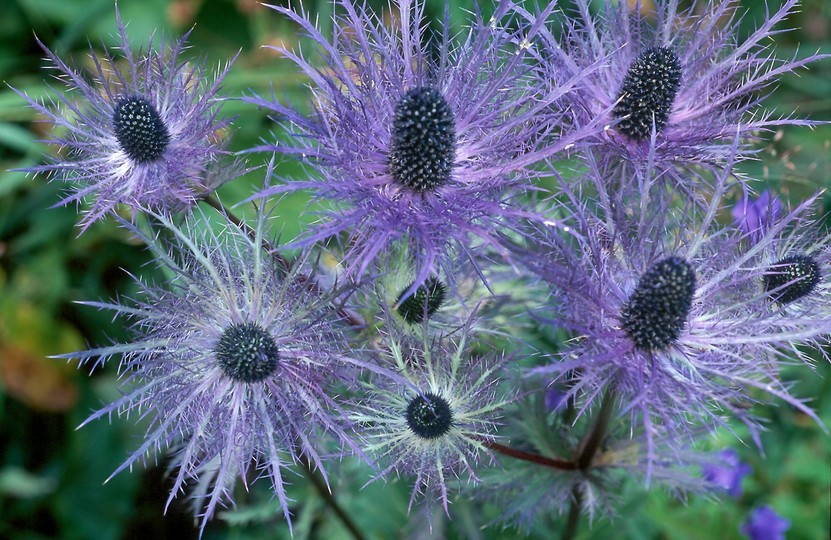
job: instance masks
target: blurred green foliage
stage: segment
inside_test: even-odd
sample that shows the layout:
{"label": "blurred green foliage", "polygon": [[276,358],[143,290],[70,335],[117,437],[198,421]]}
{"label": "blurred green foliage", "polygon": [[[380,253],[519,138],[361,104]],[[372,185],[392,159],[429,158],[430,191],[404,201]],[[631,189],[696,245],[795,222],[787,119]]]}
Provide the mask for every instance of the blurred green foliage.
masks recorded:
{"label": "blurred green foliage", "polygon": [[[129,420],[99,421],[75,430],[90,412],[117,395],[118,374],[112,365],[89,374],[47,356],[128,337],[122,320],[73,302],[127,296],[135,289],[127,274],[153,277],[148,254],[110,220],[98,223],[78,238],[76,207],[53,208],[65,187],[12,170],[34,165],[55,149],[41,142],[50,131],[9,87],[36,97],[63,90],[46,69],[35,36],[76,65],[85,65],[90,50],[116,43],[113,0],[4,0],[0,22],[0,150],[0,492],[0,537],[17,540],[44,539],[192,538],[198,535],[186,501],[176,500],[163,516],[169,481],[160,462],[104,482],[142,437],[142,428]],[[737,450],[754,467],[742,498],[715,503],[698,497],[682,504],[658,488],[645,493],[643,486],[629,485],[617,518],[582,524],[581,538],[688,539],[737,538],[739,525],[753,506],[768,504],[792,521],[789,539],[827,538],[831,458],[829,436],[807,418],[786,406],[758,411],[770,420],[762,457],[750,442]],[[241,52],[224,86],[224,94],[235,98],[252,91],[300,101],[304,96],[303,79],[290,64],[262,45],[297,42],[296,28],[253,0],[122,0],[118,6],[136,46],[190,30],[191,53],[217,66]],[[746,174],[794,201],[831,182],[831,129],[825,124],[814,129],[787,129],[769,138],[757,161],[743,165]],[[423,515],[406,516],[409,488],[403,480],[364,485],[369,478],[367,469],[347,459],[333,476],[332,489],[339,501],[371,538],[425,537]],[[288,529],[264,481],[238,496],[239,508],[222,513],[208,527],[205,538],[288,538]],[[785,77],[767,103],[775,111],[831,121],[831,66],[826,62],[796,76]],[[781,57],[831,51],[831,2],[805,0],[803,10],[789,25],[798,30],[778,36],[772,52]],[[348,538],[348,534],[304,476],[292,479],[296,538]],[[461,498],[453,507],[454,520],[448,523],[440,513],[434,516],[434,537],[503,538],[517,534],[492,524],[493,512]],[[273,137],[275,126],[261,111],[233,99],[225,104],[224,113],[236,116],[233,149],[241,150]],[[827,424],[831,424],[831,368],[821,363],[814,372],[804,367],[788,369],[799,396],[817,396],[814,405]],[[314,218],[301,212],[308,201],[300,194],[279,201],[278,214],[285,217],[283,235],[289,239]],[[263,181],[261,169],[220,190],[220,197],[231,204],[244,199]],[[767,9],[776,9],[778,1],[743,0],[744,29],[749,32]],[[329,0],[306,0],[303,8],[317,15],[326,33],[333,8]],[[450,3],[451,24],[456,31],[463,26],[471,0]],[[560,517],[553,516],[531,534],[550,539]],[[296,177],[304,173],[299,165],[281,160],[277,174]],[[427,0],[427,13],[438,18],[444,11],[444,0]],[[740,446],[730,434],[713,439],[711,447]],[[379,11],[388,8],[386,1],[370,1]],[[252,165],[263,164],[266,156],[252,155]],[[831,210],[831,196],[825,197],[826,210]]]}

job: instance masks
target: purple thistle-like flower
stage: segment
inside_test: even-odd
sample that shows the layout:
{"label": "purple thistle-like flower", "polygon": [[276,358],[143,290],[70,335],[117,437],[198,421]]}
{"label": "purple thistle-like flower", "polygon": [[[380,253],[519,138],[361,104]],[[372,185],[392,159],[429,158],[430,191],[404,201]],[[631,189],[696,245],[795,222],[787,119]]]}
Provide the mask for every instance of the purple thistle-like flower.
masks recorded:
{"label": "purple thistle-like flower", "polygon": [[751,540],[785,540],[785,533],[790,527],[790,521],[781,517],[769,506],[762,506],[754,509],[749,517],[742,525],[740,531]]}
{"label": "purple thistle-like flower", "polygon": [[432,337],[425,334],[415,339],[403,333],[391,324],[384,343],[384,361],[401,376],[395,379],[381,377],[370,386],[368,397],[356,406],[351,418],[359,427],[364,439],[366,452],[377,456],[384,468],[377,477],[382,478],[393,472],[413,478],[414,485],[410,503],[410,508],[421,493],[428,505],[439,501],[447,513],[449,500],[449,484],[456,480],[477,481],[476,468],[483,453],[488,453],[487,443],[495,439],[496,418],[511,399],[497,394],[498,371],[506,359],[474,355],[470,348],[472,336],[469,323],[454,336]]}
{"label": "purple thistle-like flower", "polygon": [[778,219],[771,218],[764,229],[746,232],[746,241],[741,252],[742,262],[747,261],[758,270],[757,280],[761,282],[761,292],[772,315],[784,319],[823,321],[830,317],[831,284],[828,278],[831,271],[831,249],[827,226],[815,217],[811,210],[821,194],[817,193]]}
{"label": "purple thistle-like flower", "polygon": [[16,91],[60,130],[50,142],[62,148],[60,154],[49,163],[27,169],[27,172],[42,173],[74,185],[72,194],[57,204],[64,205],[90,198],[92,202],[81,221],[82,230],[123,203],[135,209],[149,208],[165,212],[174,212],[192,206],[195,201],[242,172],[242,167],[234,162],[222,162],[224,133],[230,121],[218,118],[217,91],[231,64],[214,77],[202,63],[188,63],[182,58],[188,35],[175,42],[162,42],[156,51],[152,42],[144,54],[133,52],[120,16],[116,10],[120,55],[108,53],[102,58],[91,52],[94,69],[91,79],[73,69],[45,46],[41,45],[69,91],[56,90],[57,98],[42,103]]}
{"label": "purple thistle-like flower", "polygon": [[695,0],[684,10],[676,0],[654,1],[655,11],[638,9],[629,2],[605,2],[597,13],[592,13],[589,0],[577,0],[577,12],[564,18],[563,38],[556,37],[554,32],[542,31],[540,36],[545,42],[547,70],[540,71],[540,84],[551,86],[602,61],[602,67],[592,70],[568,96],[579,124],[595,122],[599,117],[607,128],[594,139],[596,151],[612,162],[626,161],[636,163],[651,161],[668,171],[675,185],[690,181],[682,169],[691,164],[714,165],[731,156],[732,141],[738,135],[742,143],[742,154],[754,151],[749,144],[759,139],[759,133],[784,125],[811,125],[811,122],[786,116],[776,117],[761,108],[762,102],[783,76],[828,55],[795,55],[788,59],[778,59],[771,52],[770,38],[782,32],[777,26],[796,10],[798,0],[788,0],[775,12],[768,12],[758,28],[743,40],[739,41],[740,4],[733,0]]}
{"label": "purple thistle-like flower", "polygon": [[[831,327],[831,318],[819,303],[827,297],[826,258],[816,255],[810,262],[761,256],[774,248],[786,225],[780,222],[752,246],[737,229],[719,229],[715,221],[731,172],[728,167],[713,183],[715,196],[706,208],[689,207],[673,210],[666,197],[650,198],[656,176],[593,179],[600,192],[597,201],[584,201],[564,188],[574,211],[575,233],[569,237],[553,236],[526,261],[551,286],[558,301],[550,322],[566,328],[577,336],[553,363],[533,369],[532,373],[556,374],[571,382],[570,391],[583,406],[596,402],[604,389],[613,388],[635,424],[643,422],[648,437],[660,425],[670,434],[686,433],[693,418],[714,426],[725,423],[722,413],[729,412],[745,421],[756,435],[756,423],[746,407],[757,399],[747,391],[754,388],[786,401],[817,420],[817,416],[800,400],[791,396],[779,376],[780,365],[800,360],[809,364],[811,355],[800,345],[819,346],[827,342]],[[628,195],[618,199],[630,213],[628,223],[614,217],[618,210],[602,204],[612,196],[602,192],[602,179]],[[794,255],[824,253],[821,245],[807,246]],[[791,245],[808,239],[796,234],[789,241]],[[799,213],[792,213],[787,220],[794,221]]]}
{"label": "purple thistle-like flower", "polygon": [[741,496],[742,492],[742,479],[752,472],[752,468],[747,463],[741,462],[737,453],[732,449],[725,449],[718,453],[718,463],[705,465],[703,469],[704,479],[715,487],[723,490],[731,497],[736,498]]}
{"label": "purple thistle-like flower", "polygon": [[270,479],[276,496],[290,525],[290,511],[283,477],[285,469],[302,457],[325,474],[323,458],[318,449],[327,434],[358,455],[364,455],[347,431],[346,413],[334,397],[331,385],[352,380],[356,368],[372,368],[348,353],[341,320],[332,305],[336,292],[324,293],[310,286],[310,276],[300,274],[301,262],[288,271],[265,250],[265,216],[260,214],[253,238],[230,222],[213,231],[200,211],[177,226],[166,216],[151,214],[160,229],[146,233],[124,222],[149,247],[171,279],[161,288],[138,281],[140,296],[130,303],[87,303],[92,306],[108,309],[131,320],[136,335],[132,341],[63,356],[99,364],[119,356],[125,395],[84,422],[115,414],[142,418],[149,423],[144,441],[112,475],[148,458],[171,450],[176,471],[168,504],[190,483],[197,484],[193,494],[203,527],[219,505],[233,503],[232,489],[237,479],[246,483],[252,470]]}
{"label": "purple thistle-like flower", "polygon": [[781,210],[781,201],[767,189],[751,201],[750,196],[745,196],[733,206],[732,215],[733,221],[736,227],[749,236],[756,237],[764,234],[769,227],[778,220]]}
{"label": "purple thistle-like flower", "polygon": [[499,25],[509,12],[509,1],[499,2],[489,22],[477,12],[470,29],[456,41],[449,38],[449,21],[443,22],[444,33],[436,39],[424,35],[425,21],[422,2],[407,0],[394,1],[400,17],[391,29],[376,16],[348,0],[338,1],[333,40],[324,37],[305,15],[277,5],[272,8],[296,22],[318,47],[323,67],[299,52],[278,48],[279,52],[294,62],[311,80],[313,114],[307,116],[297,107],[253,96],[248,101],[274,111],[291,135],[287,140],[258,148],[305,158],[318,177],[305,181],[286,181],[262,191],[257,198],[308,188],[318,200],[329,201],[322,224],[295,241],[300,246],[344,234],[345,265],[349,273],[360,276],[395,250],[403,249],[414,262],[416,273],[409,294],[442,269],[448,274],[455,257],[470,257],[474,248],[489,248],[506,257],[503,233],[519,226],[525,219],[544,219],[537,211],[523,207],[522,199],[535,190],[533,164],[573,146],[595,129],[589,124],[582,131],[563,133],[560,120],[571,113],[560,105],[582,72],[545,94],[531,82],[526,61],[542,19],[510,32]]}

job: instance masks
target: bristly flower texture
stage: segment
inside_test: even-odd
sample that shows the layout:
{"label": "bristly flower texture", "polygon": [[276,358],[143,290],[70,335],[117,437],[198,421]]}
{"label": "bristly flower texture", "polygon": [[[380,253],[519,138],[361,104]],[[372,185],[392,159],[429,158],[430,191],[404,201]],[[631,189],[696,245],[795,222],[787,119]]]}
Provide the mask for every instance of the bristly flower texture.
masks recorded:
{"label": "bristly flower texture", "polygon": [[684,10],[677,0],[657,0],[653,10],[644,3],[622,2],[604,2],[598,13],[591,12],[588,0],[577,0],[577,12],[564,19],[563,39],[554,36],[554,32],[540,32],[547,46],[549,71],[542,71],[540,84],[556,85],[560,77],[578,73],[602,59],[606,62],[601,68],[591,71],[568,97],[582,124],[600,119],[608,128],[595,139],[597,152],[614,162],[639,164],[650,159],[672,175],[666,179],[678,184],[689,181],[682,170],[691,164],[717,165],[730,154],[732,141],[738,134],[745,154],[754,151],[750,143],[756,141],[759,133],[784,125],[808,125],[812,123],[787,116],[777,117],[761,109],[762,102],[783,75],[808,65],[825,55],[796,55],[789,59],[778,59],[771,52],[770,38],[782,32],[777,26],[796,10],[798,0],[788,0],[775,12],[769,13],[753,33],[739,42],[740,3],[733,0],[695,0]]}
{"label": "bristly flower texture", "polygon": [[[560,301],[553,309],[552,321],[575,333],[576,337],[555,361],[532,371],[547,374],[556,373],[573,383],[570,391],[584,407],[593,404],[604,389],[614,388],[624,412],[629,411],[634,426],[642,421],[648,437],[662,425],[668,436],[679,440],[695,419],[714,426],[725,423],[722,413],[729,412],[749,425],[756,439],[756,423],[745,407],[759,398],[749,389],[757,389],[784,400],[816,419],[816,415],[788,391],[788,385],[779,379],[779,366],[796,358],[808,363],[810,356],[805,347],[826,344],[831,325],[826,309],[813,303],[827,297],[827,258],[813,248],[783,249],[789,256],[759,258],[773,248],[786,223],[776,224],[757,244],[749,244],[747,235],[733,228],[720,229],[715,221],[730,174],[729,168],[715,181],[715,197],[700,217],[695,209],[675,210],[646,196],[656,178],[611,179],[619,187],[631,181],[630,194],[626,206],[633,210],[629,229],[609,218],[612,211],[595,202],[584,202],[582,211],[574,213],[577,233],[573,239],[554,237],[547,246],[540,246],[530,263],[553,288]],[[572,193],[570,203],[580,207],[579,198]],[[785,222],[793,222],[799,214],[794,212]],[[811,313],[802,306],[816,306]]]}
{"label": "bristly flower texture", "polygon": [[497,391],[498,370],[504,363],[505,357],[479,356],[471,351],[471,321],[453,336],[429,337],[426,333],[416,340],[390,325],[384,341],[386,365],[400,374],[403,379],[380,378],[368,387],[368,397],[357,405],[351,417],[364,436],[366,453],[378,456],[379,462],[387,467],[377,476],[381,478],[392,472],[415,479],[410,508],[421,493],[427,505],[439,502],[448,513],[449,483],[462,480],[477,481],[476,468],[483,453],[488,453],[487,443],[494,440],[497,417],[512,397],[499,395]]}
{"label": "bristly flower texture", "polygon": [[136,210],[146,208],[173,213],[191,206],[198,199],[239,174],[242,168],[235,162],[222,160],[224,137],[229,121],[218,118],[218,92],[220,83],[231,65],[214,77],[202,63],[191,64],[183,59],[187,35],[175,42],[162,41],[156,50],[152,41],[144,53],[134,53],[127,37],[125,27],[117,13],[120,55],[108,53],[101,59],[91,50],[94,69],[91,81],[41,44],[58,75],[70,91],[54,90],[58,98],[42,103],[18,92],[57,128],[51,143],[61,146],[60,154],[50,163],[30,168],[27,172],[43,173],[74,185],[72,194],[57,204],[63,205],[88,199],[92,201],[81,222],[83,229],[112,211],[121,203]]}
{"label": "bristly flower texture", "polygon": [[[325,473],[319,447],[328,436],[359,455],[363,454],[346,430],[346,414],[332,396],[332,384],[353,383],[354,369],[366,366],[347,353],[341,322],[331,304],[337,296],[310,290],[308,276],[299,274],[300,263],[287,273],[264,248],[265,217],[260,215],[254,239],[228,221],[219,232],[204,226],[208,216],[196,212],[179,227],[162,215],[153,215],[160,229],[146,233],[124,222],[152,251],[171,278],[163,288],[140,283],[141,297],[129,303],[88,303],[129,318],[136,335],[132,341],[64,356],[101,364],[119,355],[125,396],[94,414],[86,421],[115,414],[140,417],[150,422],[144,441],[113,474],[123,471],[137,462],[170,450],[177,470],[168,503],[189,483],[197,483],[193,496],[204,526],[219,504],[233,503],[232,489],[237,479],[247,483],[251,470],[269,478],[287,520],[291,525],[283,471],[301,457]],[[171,238],[163,243],[158,236]]]}
{"label": "bristly flower texture", "polygon": [[471,249],[488,248],[506,257],[502,232],[516,228],[525,219],[544,219],[537,213],[522,206],[522,198],[533,192],[534,164],[573,145],[592,131],[562,133],[559,120],[569,114],[560,103],[582,74],[543,94],[530,81],[526,59],[543,19],[509,32],[500,25],[509,12],[510,1],[498,2],[494,16],[487,22],[478,12],[468,32],[455,41],[448,36],[449,21],[443,24],[444,34],[437,38],[424,35],[425,21],[422,2],[397,0],[397,22],[389,29],[379,17],[346,0],[335,3],[342,14],[336,14],[333,41],[324,37],[304,15],[279,6],[271,7],[296,22],[318,47],[324,68],[300,53],[278,47],[278,51],[298,65],[311,81],[313,115],[306,117],[301,108],[253,96],[248,101],[274,111],[291,136],[286,141],[257,148],[306,158],[318,177],[307,181],[286,180],[259,193],[258,198],[307,188],[330,204],[320,225],[295,241],[300,246],[344,234],[344,265],[352,275],[361,275],[395,249],[403,248],[410,254],[417,270],[409,295],[432,275],[450,272],[452,258],[470,256]]}

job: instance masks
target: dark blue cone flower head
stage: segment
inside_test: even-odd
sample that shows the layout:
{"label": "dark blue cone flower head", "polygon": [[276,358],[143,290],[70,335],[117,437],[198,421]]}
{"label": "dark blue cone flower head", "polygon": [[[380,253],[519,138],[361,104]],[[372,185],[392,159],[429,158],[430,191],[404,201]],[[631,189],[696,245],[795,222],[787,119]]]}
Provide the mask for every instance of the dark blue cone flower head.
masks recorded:
{"label": "dark blue cone flower head", "polygon": [[335,237],[342,239],[344,264],[350,274],[362,275],[370,268],[377,268],[394,249],[402,248],[410,254],[417,270],[412,293],[431,276],[450,269],[453,255],[469,256],[473,248],[489,249],[506,257],[502,232],[518,228],[525,220],[544,219],[534,210],[523,207],[523,200],[535,189],[533,165],[576,144],[597,129],[591,124],[581,131],[564,132],[558,119],[567,115],[563,97],[584,76],[581,72],[549,92],[541,92],[531,81],[528,59],[543,18],[511,31],[501,27],[508,16],[510,1],[499,2],[490,21],[475,12],[472,25],[458,40],[449,38],[449,21],[444,21],[444,34],[436,38],[424,35],[425,21],[422,1],[402,0],[390,4],[398,13],[391,28],[381,18],[349,0],[337,1],[334,39],[325,38],[305,15],[277,5],[272,8],[296,22],[320,50],[322,66],[296,51],[276,49],[296,64],[311,81],[313,115],[300,112],[308,108],[251,96],[248,101],[272,110],[292,136],[286,141],[256,149],[303,157],[317,173],[313,180],[291,181],[265,189],[256,198],[307,189],[329,204],[323,222],[294,242],[300,246]]}
{"label": "dark blue cone flower head", "polygon": [[100,364],[120,356],[123,396],[84,421],[117,415],[141,417],[148,426],[144,441],[112,475],[130,468],[136,463],[171,452],[174,482],[168,503],[188,486],[203,528],[219,506],[232,503],[235,482],[248,482],[253,472],[269,479],[287,520],[292,524],[283,474],[302,454],[325,475],[324,459],[319,450],[331,437],[343,448],[363,457],[332,385],[355,384],[356,371],[365,367],[376,371],[348,349],[343,323],[331,306],[341,292],[309,287],[311,276],[301,273],[302,262],[287,271],[264,250],[267,230],[264,214],[259,216],[253,238],[229,221],[220,224],[219,231],[210,229],[209,216],[198,211],[178,224],[161,214],[149,214],[156,226],[147,233],[126,222],[121,222],[147,244],[171,279],[161,288],[136,280],[141,292],[136,300],[123,303],[88,303],[94,307],[110,310],[130,320],[136,336],[130,341],[63,356]]}
{"label": "dark blue cone flower head", "polygon": [[[831,320],[831,241],[824,221],[813,213],[812,209],[816,204],[822,193],[817,193],[786,213],[780,210],[767,217],[764,227],[748,228],[743,222],[736,225],[742,236],[742,242],[736,247],[736,255],[747,268],[756,284],[759,309],[768,312],[772,317],[781,319],[782,333],[793,332],[796,337],[804,332],[804,325],[820,325]],[[791,320],[800,322],[795,325]]]}
{"label": "dark blue cone flower head", "polygon": [[[552,296],[559,300],[544,317],[576,334],[556,361],[531,371],[549,377],[553,374],[570,383],[570,393],[581,406],[589,407],[606,388],[614,388],[625,412],[631,414],[633,424],[643,424],[647,435],[658,433],[657,426],[670,438],[685,434],[695,419],[709,426],[721,425],[728,411],[748,424],[755,436],[758,427],[747,406],[756,400],[748,390],[757,389],[784,400],[816,419],[814,413],[799,399],[789,395],[788,386],[779,379],[780,364],[811,360],[804,348],[826,344],[831,332],[827,293],[827,251],[823,243],[812,244],[799,233],[785,234],[786,224],[773,225],[758,243],[736,227],[721,228],[714,219],[724,208],[723,195],[735,178],[729,166],[713,182],[715,198],[705,208],[691,201],[686,208],[673,207],[665,196],[650,197],[659,178],[653,169],[634,179],[627,174],[610,182],[608,176],[593,181],[599,191],[595,200],[563,185],[563,193],[573,211],[575,228],[573,236],[552,236],[526,257],[527,264],[553,288]],[[630,213],[625,221],[604,203],[612,197],[601,189],[604,183],[613,183],[617,191],[629,194],[618,201]],[[792,213],[789,222],[800,221]]]}
{"label": "dark blue cone flower head", "polygon": [[643,4],[628,2],[604,2],[597,13],[589,8],[590,0],[576,0],[576,11],[563,18],[563,32],[541,32],[540,37],[546,44],[546,70],[540,71],[540,84],[552,85],[601,62],[600,68],[590,70],[580,86],[567,96],[580,125],[599,120],[608,127],[594,139],[596,152],[612,162],[654,163],[667,171],[673,184],[689,182],[683,170],[695,164],[718,167],[732,152],[732,140],[739,134],[742,156],[751,153],[760,134],[784,125],[812,125],[808,122],[788,116],[777,117],[762,108],[763,100],[782,77],[827,55],[798,55],[780,60],[771,53],[770,39],[783,31],[778,27],[797,9],[798,0],[786,0],[778,10],[768,13],[755,31],[740,41],[739,26],[742,16],[738,0],[695,0],[683,10],[676,0],[655,0],[654,13]]}
{"label": "dark blue cone flower head", "polygon": [[73,193],[57,204],[62,205],[88,200],[91,204],[80,222],[83,229],[123,204],[138,210],[147,208],[165,212],[176,212],[190,207],[200,198],[241,173],[243,168],[233,161],[224,159],[224,143],[229,121],[218,118],[219,104],[216,94],[231,64],[215,76],[201,63],[191,63],[183,59],[187,35],[175,42],[162,41],[156,47],[152,40],[146,52],[135,52],[130,45],[124,24],[116,11],[120,43],[118,54],[107,53],[102,57],[91,51],[94,68],[90,78],[73,69],[45,46],[41,45],[68,91],[54,90],[56,97],[42,103],[18,92],[59,130],[50,143],[60,146],[63,151],[49,163],[28,169],[71,184]]}

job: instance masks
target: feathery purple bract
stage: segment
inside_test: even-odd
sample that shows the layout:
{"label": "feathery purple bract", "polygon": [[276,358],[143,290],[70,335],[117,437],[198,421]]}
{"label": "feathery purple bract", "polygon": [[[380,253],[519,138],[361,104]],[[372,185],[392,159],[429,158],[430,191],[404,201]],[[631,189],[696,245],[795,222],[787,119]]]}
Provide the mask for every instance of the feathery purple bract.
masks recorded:
{"label": "feathery purple bract", "polygon": [[179,226],[163,215],[151,214],[158,228],[146,233],[126,222],[122,223],[150,247],[169,279],[163,288],[138,282],[141,296],[129,303],[87,303],[129,318],[136,337],[131,341],[63,356],[100,364],[119,356],[124,396],[91,416],[87,421],[115,414],[143,418],[149,423],[144,441],[113,474],[167,451],[173,452],[174,482],[168,503],[192,482],[195,505],[204,526],[219,505],[231,503],[235,481],[247,482],[252,468],[271,481],[275,495],[290,525],[290,512],[283,477],[286,468],[302,458],[326,474],[319,447],[329,437],[358,455],[363,455],[347,430],[346,414],[334,397],[333,383],[354,384],[355,370],[368,366],[348,352],[342,322],[332,304],[339,293],[318,291],[310,277],[300,273],[301,262],[287,270],[266,251],[265,215],[259,215],[254,238],[226,220],[219,231],[209,228],[207,215],[196,211]]}
{"label": "feathery purple bract", "polygon": [[422,2],[403,0],[391,4],[398,9],[393,28],[386,27],[378,16],[346,0],[338,1],[333,41],[323,36],[305,15],[276,5],[271,7],[298,24],[319,50],[322,66],[300,52],[276,49],[298,66],[311,81],[312,114],[307,116],[297,107],[254,96],[247,100],[271,110],[289,133],[287,140],[257,148],[305,158],[317,177],[306,181],[286,180],[261,192],[256,198],[305,189],[329,203],[321,223],[294,242],[301,246],[338,236],[345,247],[344,264],[350,274],[362,275],[396,249],[404,249],[417,269],[409,294],[442,269],[447,277],[454,257],[471,257],[471,251],[483,247],[507,257],[501,233],[517,228],[526,220],[545,219],[539,213],[523,206],[523,199],[536,190],[532,180],[541,173],[532,169],[542,159],[572,147],[595,129],[590,125],[580,132],[562,132],[560,119],[570,113],[561,104],[582,73],[546,93],[538,90],[528,77],[527,58],[542,19],[510,32],[501,26],[509,11],[510,1],[498,2],[494,16],[487,22],[477,11],[471,26],[459,39],[450,39],[448,20],[441,36],[427,36]]}
{"label": "feathery purple bract", "polygon": [[174,43],[163,40],[156,51],[152,40],[145,53],[133,52],[120,16],[116,11],[120,54],[106,53],[103,58],[91,51],[94,68],[91,80],[69,66],[54,53],[42,45],[53,67],[70,91],[54,90],[57,98],[41,103],[17,91],[33,108],[46,117],[59,131],[50,142],[62,148],[60,154],[49,163],[27,169],[72,184],[72,193],[57,205],[92,200],[81,221],[82,230],[123,203],[137,210],[148,208],[164,212],[175,212],[190,207],[200,198],[241,173],[243,169],[236,161],[223,159],[224,135],[230,120],[218,118],[218,88],[230,65],[214,77],[202,63],[190,63],[184,59],[187,35]]}

